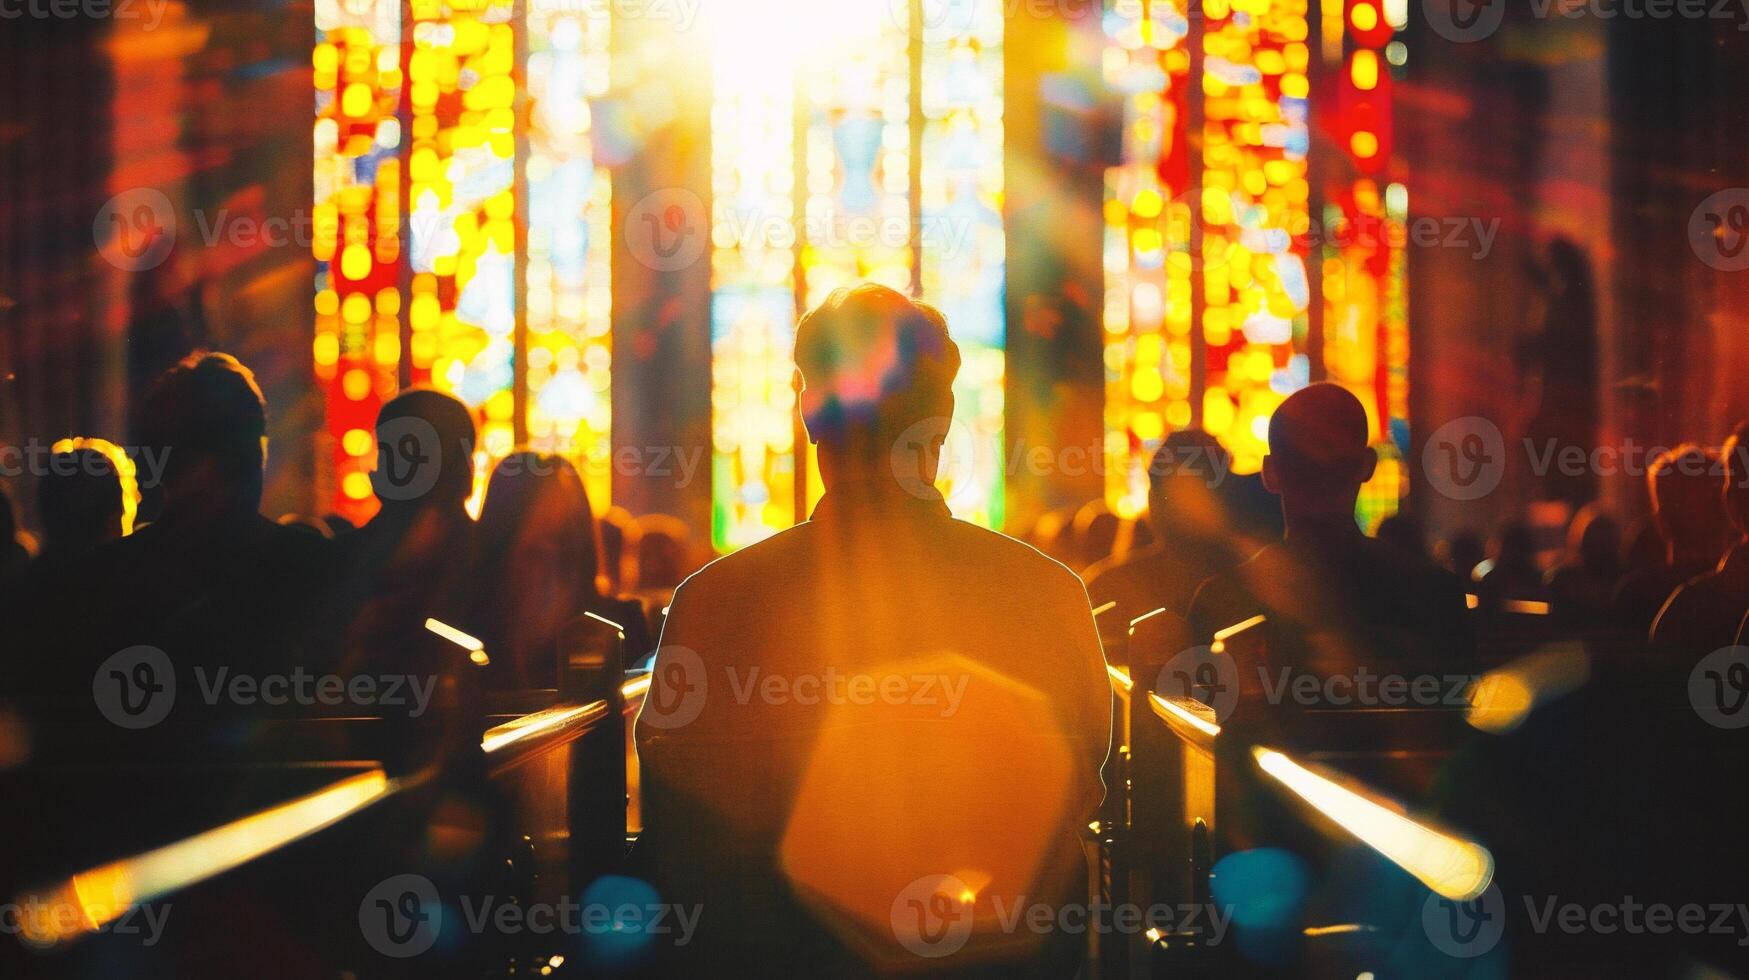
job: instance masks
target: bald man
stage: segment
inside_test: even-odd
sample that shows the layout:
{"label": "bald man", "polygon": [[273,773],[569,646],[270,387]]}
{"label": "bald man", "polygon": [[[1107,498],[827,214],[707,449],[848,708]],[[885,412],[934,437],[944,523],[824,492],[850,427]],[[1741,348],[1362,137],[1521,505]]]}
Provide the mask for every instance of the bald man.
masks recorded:
{"label": "bald man", "polygon": [[[1290,668],[1324,676],[1353,675],[1360,669],[1401,673],[1466,663],[1473,654],[1463,592],[1457,579],[1426,561],[1364,536],[1354,519],[1357,496],[1377,465],[1377,453],[1369,446],[1366,410],[1351,393],[1337,385],[1320,382],[1291,395],[1271,417],[1262,474],[1266,487],[1280,498],[1285,528],[1283,540],[1266,548],[1244,564],[1203,584],[1192,601],[1189,619],[1195,636],[1205,643],[1218,630],[1264,614],[1270,670]],[[1248,687],[1257,679],[1242,678]]]}

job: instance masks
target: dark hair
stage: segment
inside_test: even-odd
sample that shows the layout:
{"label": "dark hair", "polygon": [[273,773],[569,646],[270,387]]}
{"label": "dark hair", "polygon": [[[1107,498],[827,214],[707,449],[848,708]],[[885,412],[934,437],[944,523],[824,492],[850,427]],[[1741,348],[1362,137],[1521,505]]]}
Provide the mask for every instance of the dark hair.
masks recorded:
{"label": "dark hair", "polygon": [[866,284],[838,289],[802,319],[796,330],[795,361],[804,384],[803,410],[812,436],[824,447],[845,448],[860,436],[894,436],[913,423],[946,412],[946,403],[962,361],[941,311],[879,284]]}
{"label": "dark hair", "polygon": [[1660,534],[1668,544],[1679,544],[1691,547],[1706,545],[1719,538],[1725,518],[1717,491],[1717,468],[1719,460],[1715,454],[1694,444],[1683,444],[1661,454],[1654,460],[1647,473],[1648,496]]}
{"label": "dark hair", "polygon": [[53,455],[38,493],[38,506],[46,543],[51,545],[63,542],[85,542],[101,535],[107,526],[119,530],[124,511],[122,478],[109,458],[96,448],[82,447]]}
{"label": "dark hair", "polygon": [[523,529],[540,515],[542,506],[556,507],[561,519],[549,531],[555,538],[564,561],[579,572],[581,581],[593,592],[601,571],[599,534],[593,509],[582,480],[572,463],[562,456],[521,449],[499,461],[489,477],[475,537],[480,543],[479,569],[486,583],[501,581],[500,573],[515,557],[513,552]]}
{"label": "dark hair", "polygon": [[1149,460],[1149,521],[1156,536],[1163,540],[1191,537],[1211,537],[1229,530],[1231,518],[1217,492],[1230,475],[1231,456],[1215,437],[1201,429],[1187,428],[1170,433]]}
{"label": "dark hair", "polygon": [[165,451],[164,481],[171,484],[193,470],[202,461],[212,462],[235,489],[259,499],[266,456],[266,402],[252,372],[235,358],[225,353],[196,351],[155,380],[138,406],[138,431],[141,445]]}
{"label": "dark hair", "polygon": [[[418,458],[406,461],[415,465],[428,465],[434,462],[438,470],[429,485],[430,491],[405,501],[384,496],[383,505],[445,503],[460,504],[473,492],[474,470],[473,455],[477,437],[473,414],[458,397],[432,388],[422,386],[406,389],[381,407],[376,422],[380,454],[384,449],[381,437],[390,424],[403,419],[421,420],[431,428],[423,438],[435,438],[437,444]],[[424,482],[414,477],[414,484]]]}

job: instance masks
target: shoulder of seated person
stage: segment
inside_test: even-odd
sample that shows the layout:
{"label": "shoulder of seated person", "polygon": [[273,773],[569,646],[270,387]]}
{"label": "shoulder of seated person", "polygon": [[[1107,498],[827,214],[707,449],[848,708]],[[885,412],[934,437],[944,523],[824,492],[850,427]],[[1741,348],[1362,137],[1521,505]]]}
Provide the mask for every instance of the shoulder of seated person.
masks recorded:
{"label": "shoulder of seated person", "polygon": [[717,557],[684,579],[675,589],[675,595],[686,594],[695,595],[701,591],[721,587],[729,587],[750,578],[758,578],[782,573],[796,549],[803,546],[808,535],[805,523],[796,525],[753,544]]}
{"label": "shoulder of seated person", "polygon": [[952,529],[946,549],[956,556],[971,561],[986,562],[1001,566],[1004,574],[1034,574],[1046,577],[1063,577],[1066,582],[1073,582],[1078,589],[1082,587],[1082,578],[1066,565],[1022,540],[966,521],[956,519],[951,522]]}

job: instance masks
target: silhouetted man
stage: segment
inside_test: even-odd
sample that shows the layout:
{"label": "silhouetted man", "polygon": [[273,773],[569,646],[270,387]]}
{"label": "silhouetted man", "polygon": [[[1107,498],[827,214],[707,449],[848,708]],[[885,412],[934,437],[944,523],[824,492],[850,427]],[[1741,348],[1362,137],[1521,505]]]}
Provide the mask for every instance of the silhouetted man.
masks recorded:
{"label": "silhouetted man", "polygon": [[1110,689],[1085,590],[1069,570],[1018,541],[953,519],[935,484],[960,358],[940,313],[883,286],[865,285],[836,292],[799,324],[796,341],[802,409],[827,491],[807,522],[711,564],[685,581],[674,596],[638,729],[651,871],[668,901],[703,903],[700,940],[686,951],[706,964],[745,963],[764,972],[787,967],[828,975],[930,966],[929,953],[950,952],[934,965],[990,964],[1018,955],[1044,973],[1073,974],[1075,949],[1049,945],[1027,930],[997,936],[995,910],[1002,903],[1072,901],[1086,886],[1078,835],[1103,797],[1099,773],[1109,743]]}
{"label": "silhouetted man", "polygon": [[1652,627],[1652,641],[1657,645],[1687,653],[1703,653],[1732,644],[1749,605],[1749,421],[1739,425],[1723,447],[1724,477],[1722,500],[1736,539],[1715,568],[1683,584],[1667,601]]}
{"label": "silhouetted man", "polygon": [[1180,430],[1168,436],[1149,462],[1149,519],[1156,541],[1138,553],[1097,564],[1087,571],[1089,597],[1097,610],[1116,603],[1098,616],[1103,636],[1123,638],[1132,619],[1161,607],[1178,616],[1185,614],[1198,586],[1209,578],[1238,564],[1262,543],[1253,544],[1250,551],[1235,528],[1231,502],[1224,486],[1229,476],[1230,456],[1217,440],[1201,430]]}
{"label": "silhouetted man", "polygon": [[1270,418],[1263,479],[1270,490],[1279,495],[1286,531],[1283,538],[1234,570],[1203,584],[1191,605],[1190,622],[1195,635],[1204,643],[1217,631],[1260,614],[1266,616],[1273,669],[1288,667],[1323,675],[1352,675],[1360,668],[1401,670],[1409,664],[1429,668],[1471,657],[1462,590],[1448,572],[1362,534],[1355,520],[1355,505],[1361,485],[1372,476],[1378,458],[1369,444],[1365,409],[1353,395],[1335,384],[1319,383],[1292,394]]}
{"label": "silhouetted man", "polygon": [[[267,450],[265,401],[249,370],[228,354],[196,352],[159,377],[138,405],[135,430],[142,448],[163,460],[156,519],[133,535],[110,542],[73,561],[55,578],[60,607],[39,610],[51,617],[37,655],[70,691],[91,691],[91,670],[109,654],[144,644],[163,650],[178,670],[195,665],[250,670],[280,670],[301,659],[310,602],[326,574],[327,543],[270,521],[258,512]],[[49,504],[44,512],[52,515],[60,504]]]}
{"label": "silhouetted man", "polygon": [[1678,587],[1716,567],[1730,525],[1724,513],[1719,486],[1719,460],[1715,454],[1694,445],[1684,445],[1660,455],[1647,472],[1647,482],[1652,518],[1664,550],[1659,564],[1628,573],[1617,586],[1611,603],[1619,626],[1640,640],[1645,640],[1660,609]]}
{"label": "silhouetted man", "polygon": [[474,523],[465,506],[474,486],[475,422],[468,407],[454,396],[430,388],[412,388],[381,406],[375,427],[379,453],[371,485],[382,507],[372,520],[337,540],[342,573],[335,597],[334,621],[345,624],[340,641],[340,669],[424,673],[438,670],[453,651],[424,628],[428,617],[462,628],[471,602],[465,581],[473,545]]}

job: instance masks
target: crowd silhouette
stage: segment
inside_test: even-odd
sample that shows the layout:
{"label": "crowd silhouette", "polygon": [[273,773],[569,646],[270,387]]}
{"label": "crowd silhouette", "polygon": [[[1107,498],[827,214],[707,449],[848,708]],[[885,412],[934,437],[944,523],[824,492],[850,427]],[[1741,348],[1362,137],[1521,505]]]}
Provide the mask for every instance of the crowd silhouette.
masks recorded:
{"label": "crowd silhouette", "polygon": [[[629,866],[670,897],[728,911],[703,925],[691,965],[738,957],[826,974],[880,959],[821,908],[886,914],[891,895],[926,869],[972,865],[989,870],[988,894],[1021,892],[1067,902],[1086,876],[1078,836],[1103,801],[1112,711],[1107,669],[1137,618],[1163,611],[1190,645],[1261,615],[1267,661],[1314,675],[1484,669],[1492,619],[1537,609],[1570,637],[1607,636],[1626,658],[1681,666],[1742,640],[1749,616],[1749,423],[1717,451],[1684,444],[1656,458],[1645,481],[1653,529],[1626,542],[1620,521],[1593,502],[1573,512],[1564,548],[1539,548],[1535,529],[1520,519],[1495,528],[1489,548],[1470,530],[1434,543],[1408,514],[1366,530],[1355,522],[1357,496],[1378,463],[1363,405],[1339,385],[1315,383],[1289,396],[1271,416],[1261,474],[1236,474],[1219,440],[1195,428],[1170,433],[1151,457],[1148,517],[1128,521],[1097,502],[1047,516],[1025,542],[954,519],[936,485],[960,355],[941,313],[883,286],[839,290],[799,323],[795,352],[802,415],[826,495],[797,527],[704,565],[679,518],[596,508],[574,463],[559,455],[520,447],[477,474],[477,428],[468,406],[437,389],[407,389],[384,405],[377,419],[376,516],[357,529],[338,517],[261,514],[268,406],[249,369],[225,353],[195,352],[153,382],[136,405],[134,442],[166,459],[161,480],[141,490],[137,526],[128,527],[129,491],[111,456],[88,445],[54,454],[35,488],[39,534],[16,527],[12,502],[0,496],[0,603],[18,645],[5,660],[1,697],[21,705],[87,697],[97,666],[118,650],[150,645],[182,666],[459,676],[460,683],[501,690],[558,688],[576,623],[602,620],[623,635],[626,665],[652,664],[652,689],[637,727],[645,828]],[[979,969],[1070,975],[1077,951],[1045,944],[980,953]],[[451,675],[457,649],[432,619],[478,638],[490,658],[481,671]]]}

